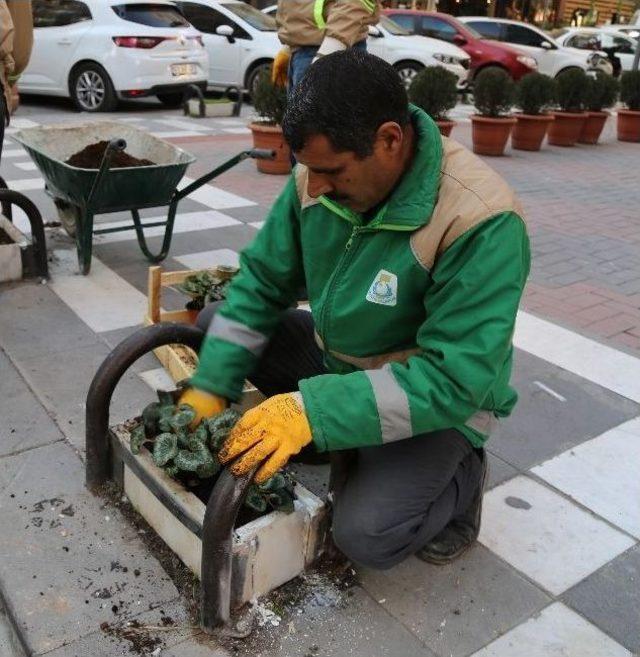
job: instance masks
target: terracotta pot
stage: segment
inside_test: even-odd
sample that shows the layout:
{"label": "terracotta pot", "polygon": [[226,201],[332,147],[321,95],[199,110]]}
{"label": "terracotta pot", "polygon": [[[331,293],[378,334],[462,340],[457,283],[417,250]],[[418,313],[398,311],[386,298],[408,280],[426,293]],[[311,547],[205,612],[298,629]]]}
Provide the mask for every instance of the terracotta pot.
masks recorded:
{"label": "terracotta pot", "polygon": [[249,126],[253,134],[254,148],[260,148],[274,150],[276,154],[275,160],[265,160],[255,159],[258,171],[269,174],[288,174],[291,170],[291,161],[290,148],[283,138],[283,134],[280,126],[257,123],[251,123]]}
{"label": "terracotta pot", "polygon": [[500,156],[504,154],[505,147],[512,129],[516,123],[516,119],[512,117],[493,118],[476,115],[471,115],[472,127],[472,131],[473,151],[477,154],[495,156]]}
{"label": "terracotta pot", "polygon": [[600,136],[603,130],[610,113],[606,111],[588,111],[586,120],[584,122],[579,138],[579,143],[590,144],[597,144]]}
{"label": "terracotta pot", "polygon": [[548,131],[548,143],[554,145],[567,147],[574,146],[580,136],[583,125],[587,117],[587,112],[574,113],[557,111],[552,113],[555,118]]}
{"label": "terracotta pot", "polygon": [[621,109],[619,109],[617,113],[617,130],[618,140],[630,142],[640,142],[640,111]]}
{"label": "terracotta pot", "polygon": [[436,123],[439,129],[442,136],[449,137],[453,128],[456,124],[456,121],[444,120],[435,120]]}
{"label": "terracotta pot", "polygon": [[554,121],[553,115],[547,114],[534,115],[522,114],[516,114],[515,116],[517,123],[513,129],[511,142],[514,149],[530,151],[539,151],[550,124]]}
{"label": "terracotta pot", "polygon": [[195,325],[196,323],[197,318],[200,311],[199,310],[185,309],[188,314],[188,323]]}

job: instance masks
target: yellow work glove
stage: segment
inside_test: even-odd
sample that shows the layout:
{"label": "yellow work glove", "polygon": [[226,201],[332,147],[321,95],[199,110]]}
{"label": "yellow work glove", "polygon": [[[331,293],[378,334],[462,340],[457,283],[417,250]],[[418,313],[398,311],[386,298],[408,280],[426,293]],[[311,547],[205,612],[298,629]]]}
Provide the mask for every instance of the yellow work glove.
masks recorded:
{"label": "yellow work glove", "polygon": [[285,47],[278,51],[273,62],[271,80],[274,85],[283,87],[287,85],[288,70],[291,52],[289,47]]}
{"label": "yellow work glove", "polygon": [[231,472],[237,476],[245,474],[257,465],[267,459],[263,466],[258,470],[254,478],[257,484],[267,480],[286,464],[290,457],[300,452],[303,447],[312,441],[312,432],[302,405],[293,393],[273,396],[249,411],[236,424],[218,455],[220,462],[224,464],[242,455],[231,467]]}
{"label": "yellow work glove", "polygon": [[199,424],[202,419],[217,415],[227,408],[228,404],[226,399],[210,393],[193,388],[188,388],[180,397],[178,404],[188,404],[196,411],[196,416],[191,424],[191,428],[195,428]]}

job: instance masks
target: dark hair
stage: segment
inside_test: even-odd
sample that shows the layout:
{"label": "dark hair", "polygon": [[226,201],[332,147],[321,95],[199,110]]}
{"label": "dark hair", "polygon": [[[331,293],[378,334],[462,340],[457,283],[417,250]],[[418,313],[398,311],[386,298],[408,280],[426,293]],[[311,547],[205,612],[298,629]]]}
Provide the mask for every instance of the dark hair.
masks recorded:
{"label": "dark hair", "polygon": [[396,71],[380,58],[356,49],[349,49],[321,57],[317,62],[310,66],[290,96],[282,124],[284,137],[294,152],[302,150],[309,136],[320,134],[326,136],[336,151],[351,151],[361,158],[372,154],[377,129],[384,123],[391,121],[405,127],[409,120],[408,100],[406,91]]}

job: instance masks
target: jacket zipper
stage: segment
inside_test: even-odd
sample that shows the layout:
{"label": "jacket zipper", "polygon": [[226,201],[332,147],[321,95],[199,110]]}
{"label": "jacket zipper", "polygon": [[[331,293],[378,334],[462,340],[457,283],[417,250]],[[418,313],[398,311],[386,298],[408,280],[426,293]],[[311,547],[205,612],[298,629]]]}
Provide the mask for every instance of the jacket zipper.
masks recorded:
{"label": "jacket zipper", "polygon": [[327,333],[329,322],[330,306],[332,302],[332,296],[338,281],[339,277],[346,265],[351,259],[355,251],[352,247],[355,239],[362,232],[364,227],[360,226],[354,226],[350,236],[344,248],[344,251],[338,264],[330,280],[321,318],[322,333],[320,335],[324,345],[325,351],[329,351],[327,340]]}

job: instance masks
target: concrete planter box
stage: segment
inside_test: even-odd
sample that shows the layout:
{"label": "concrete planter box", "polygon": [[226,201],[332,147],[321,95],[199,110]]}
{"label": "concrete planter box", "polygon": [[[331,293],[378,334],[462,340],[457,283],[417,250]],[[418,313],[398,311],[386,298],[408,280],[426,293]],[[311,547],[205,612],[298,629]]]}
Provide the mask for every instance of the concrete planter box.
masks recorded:
{"label": "concrete planter box", "polygon": [[[297,576],[318,557],[323,548],[326,528],[325,506],[321,500],[301,485],[296,484],[295,511],[289,514],[272,512],[235,529],[233,537],[233,555],[231,585],[231,605],[236,607],[270,591]],[[196,576],[200,577],[202,550],[201,536],[206,506],[193,494],[155,465],[148,451],[144,448],[137,457],[131,453],[129,444],[130,434],[124,426],[120,425],[111,429],[111,438],[119,443],[124,465],[122,486],[131,503],[182,561]],[[162,488],[162,496],[154,495],[143,480],[147,476]]]}
{"label": "concrete planter box", "polygon": [[0,215],[0,231],[4,233],[13,242],[9,244],[0,243],[0,283],[9,281],[20,280],[23,276],[23,253],[29,248],[29,241],[9,220]]}
{"label": "concrete planter box", "polygon": [[[231,101],[213,102],[214,103],[205,101],[204,105],[206,117],[232,117],[235,103]],[[199,117],[200,115],[200,102],[198,98],[188,99],[188,111],[190,116]]]}

